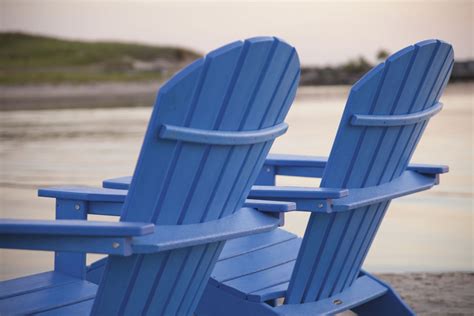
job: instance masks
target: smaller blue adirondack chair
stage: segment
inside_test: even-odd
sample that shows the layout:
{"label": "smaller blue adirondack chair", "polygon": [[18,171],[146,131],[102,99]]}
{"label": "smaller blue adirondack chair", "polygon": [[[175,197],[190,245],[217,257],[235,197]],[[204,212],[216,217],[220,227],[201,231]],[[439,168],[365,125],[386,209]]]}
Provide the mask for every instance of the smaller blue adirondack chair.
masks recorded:
{"label": "smaller blue adirondack chair", "polygon": [[[284,120],[296,93],[300,70],[298,58],[294,48],[279,39],[262,37],[232,43],[216,50],[195,62],[176,75],[160,89],[128,193],[123,191],[76,187],[60,187],[40,190],[40,195],[56,198],[56,220],[0,220],[0,248],[55,251],[55,270],[0,283],[0,315],[36,314],[45,315],[192,315],[198,303],[226,240],[242,236],[269,231],[277,227],[282,222],[276,213],[263,213],[256,209],[274,212],[294,209],[295,203],[246,200],[275,138],[287,130]],[[108,254],[99,282],[88,282],[85,263],[86,253]],[[87,222],[87,214],[120,215],[120,222]]]}

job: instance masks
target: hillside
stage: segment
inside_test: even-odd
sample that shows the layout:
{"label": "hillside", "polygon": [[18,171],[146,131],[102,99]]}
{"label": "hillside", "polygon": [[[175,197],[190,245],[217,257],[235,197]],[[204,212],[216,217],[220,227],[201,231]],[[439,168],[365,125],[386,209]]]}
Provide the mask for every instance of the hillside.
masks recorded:
{"label": "hillside", "polygon": [[20,33],[0,33],[0,85],[12,85],[54,83],[90,83],[94,82],[160,80],[166,78],[184,65],[201,56],[193,51],[181,48],[112,42],[94,42],[74,41]]}

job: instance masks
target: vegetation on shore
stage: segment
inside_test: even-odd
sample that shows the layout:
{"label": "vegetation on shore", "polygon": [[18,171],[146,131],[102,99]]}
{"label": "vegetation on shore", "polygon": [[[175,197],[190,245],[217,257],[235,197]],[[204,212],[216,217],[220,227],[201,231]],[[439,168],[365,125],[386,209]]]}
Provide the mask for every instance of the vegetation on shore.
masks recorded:
{"label": "vegetation on shore", "polygon": [[40,84],[45,83],[84,83],[118,81],[162,80],[167,78],[179,68],[193,60],[200,57],[198,53],[182,48],[155,46],[136,44],[112,42],[88,42],[67,40],[21,33],[0,33],[0,85]]}
{"label": "vegetation on shore", "polygon": [[[184,48],[168,47],[116,42],[88,42],[67,40],[21,33],[0,33],[0,86],[13,85],[60,84],[65,83],[72,84],[109,82],[163,81],[187,64],[200,57],[198,53]],[[332,85],[353,84],[374,66],[361,56],[340,65],[330,66],[302,67],[300,85]],[[474,81],[474,60],[461,62],[455,62],[450,81]],[[380,50],[375,57],[379,61],[384,61],[389,54],[386,50]]]}

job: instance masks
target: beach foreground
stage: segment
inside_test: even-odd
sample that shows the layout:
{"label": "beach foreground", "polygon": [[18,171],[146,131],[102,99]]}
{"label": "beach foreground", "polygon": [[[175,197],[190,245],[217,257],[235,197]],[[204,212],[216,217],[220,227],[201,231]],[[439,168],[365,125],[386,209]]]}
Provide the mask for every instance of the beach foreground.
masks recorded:
{"label": "beach foreground", "polygon": [[419,315],[474,315],[474,273],[470,272],[448,272],[446,273],[415,273],[393,274],[380,274],[377,276],[391,284],[398,292],[402,297],[414,310]]}

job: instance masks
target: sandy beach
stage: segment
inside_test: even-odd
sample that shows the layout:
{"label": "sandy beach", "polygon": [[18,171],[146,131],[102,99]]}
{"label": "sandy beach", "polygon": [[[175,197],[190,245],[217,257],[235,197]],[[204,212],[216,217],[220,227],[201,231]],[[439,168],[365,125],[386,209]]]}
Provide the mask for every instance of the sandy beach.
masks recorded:
{"label": "sandy beach", "polygon": [[381,274],[377,276],[391,284],[408,304],[413,308],[418,315],[474,315],[474,273],[450,272],[445,273],[415,273],[393,274]]}

